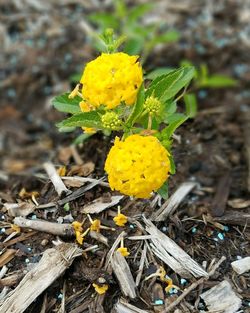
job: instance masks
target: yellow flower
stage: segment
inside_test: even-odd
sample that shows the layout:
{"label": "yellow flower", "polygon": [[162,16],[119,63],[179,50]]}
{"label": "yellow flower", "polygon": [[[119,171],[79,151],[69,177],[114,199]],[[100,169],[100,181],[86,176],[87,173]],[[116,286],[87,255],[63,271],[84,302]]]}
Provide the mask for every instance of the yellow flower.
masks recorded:
{"label": "yellow flower", "polygon": [[108,290],[109,286],[107,284],[101,285],[101,286],[94,283],[92,285],[95,289],[96,292],[101,295],[103,294]]}
{"label": "yellow flower", "polygon": [[100,220],[99,219],[95,219],[95,220],[91,222],[90,230],[93,231],[100,232],[101,224]]}
{"label": "yellow flower", "polygon": [[57,174],[58,172],[59,176],[65,176],[66,174],[66,168],[67,167],[63,166],[57,169]]}
{"label": "yellow flower", "polygon": [[162,146],[158,139],[153,136],[130,135],[123,141],[116,137],[114,145],[111,149],[107,157],[105,165],[105,170],[107,173],[110,186],[112,190],[117,190],[126,195],[133,196],[140,198],[149,198],[152,191],[157,191],[163,184],[169,176],[170,165],[169,154],[167,150]]}
{"label": "yellow flower", "polygon": [[125,226],[125,225],[128,221],[128,220],[127,216],[121,213],[120,212],[120,206],[118,206],[118,213],[113,219],[116,225],[121,227]]}
{"label": "yellow flower", "polygon": [[119,251],[122,255],[122,256],[126,257],[131,254],[129,253],[127,248],[125,247],[121,247],[116,250]]}
{"label": "yellow flower", "polygon": [[76,237],[76,241],[81,245],[82,245],[84,238],[88,232],[89,231],[89,227],[84,233],[83,230],[82,223],[78,222],[79,221],[75,221],[72,223],[73,229],[74,227]]}
{"label": "yellow flower", "polygon": [[82,92],[83,96],[87,103],[96,108],[104,104],[108,109],[114,108],[124,101],[126,105],[132,105],[136,99],[138,91],[142,83],[143,79],[142,69],[139,63],[137,62],[138,56],[130,56],[124,53],[120,52],[111,54],[102,53],[101,55],[94,60],[88,63],[85,68],[80,82],[83,84]]}
{"label": "yellow flower", "polygon": [[84,133],[91,134],[95,134],[96,133],[96,129],[94,128],[86,127],[82,127],[82,131],[83,129]]}

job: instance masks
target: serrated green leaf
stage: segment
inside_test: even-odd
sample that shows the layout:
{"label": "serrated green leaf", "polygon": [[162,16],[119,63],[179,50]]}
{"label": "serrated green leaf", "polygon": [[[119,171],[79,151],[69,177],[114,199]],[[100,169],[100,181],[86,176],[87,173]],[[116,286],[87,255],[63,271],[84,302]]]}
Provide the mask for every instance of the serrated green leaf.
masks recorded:
{"label": "serrated green leaf", "polygon": [[203,80],[199,83],[199,87],[206,88],[219,88],[234,87],[238,84],[237,80],[231,78],[223,75],[219,75],[215,74],[216,75],[212,75]]}
{"label": "serrated green leaf", "polygon": [[137,95],[137,99],[135,104],[133,107],[132,111],[127,120],[126,123],[129,126],[127,127],[131,127],[139,117],[143,110],[143,106],[145,97],[145,94],[144,85],[142,84],[139,90]]}
{"label": "serrated green leaf", "polygon": [[173,68],[169,67],[160,67],[162,68],[157,68],[146,75],[145,78],[148,79],[153,80],[160,76],[165,75],[170,72],[173,71]]}
{"label": "serrated green leaf", "polygon": [[193,93],[188,94],[184,95],[184,101],[186,109],[186,115],[190,118],[194,118],[197,114],[197,99],[195,94]]}
{"label": "serrated green leaf", "polygon": [[154,96],[158,98],[162,101],[166,101],[171,98],[172,98],[185,86],[190,82],[193,77],[194,73],[194,68],[192,67],[186,67],[176,70],[172,71],[165,75],[156,78],[150,85],[147,91],[146,92],[146,97],[147,97],[153,94]]}
{"label": "serrated green leaf", "polygon": [[76,114],[69,118],[64,120],[57,124],[57,127],[88,127],[92,128],[101,129],[103,128],[99,114],[95,111],[90,111],[92,112],[84,112],[77,114]]}
{"label": "serrated green leaf", "polygon": [[67,113],[71,113],[73,114],[81,112],[79,105],[80,101],[82,101],[82,99],[78,96],[74,97],[76,98],[70,99],[68,97],[69,93],[67,93],[57,96],[53,99],[52,100],[52,104],[58,111]]}
{"label": "serrated green leaf", "polygon": [[169,140],[177,128],[187,120],[189,118],[185,115],[180,113],[174,113],[168,117],[168,121],[169,125],[165,128],[164,129],[161,133],[164,140]]}

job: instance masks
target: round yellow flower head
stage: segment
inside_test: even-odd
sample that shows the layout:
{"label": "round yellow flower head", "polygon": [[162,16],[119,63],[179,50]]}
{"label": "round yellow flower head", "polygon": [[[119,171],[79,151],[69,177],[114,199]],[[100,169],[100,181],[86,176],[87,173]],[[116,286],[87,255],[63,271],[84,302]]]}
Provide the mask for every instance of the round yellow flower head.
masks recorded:
{"label": "round yellow flower head", "polygon": [[111,54],[103,53],[94,60],[88,63],[85,68],[80,82],[83,86],[82,91],[83,97],[89,105],[95,108],[104,105],[109,109],[117,107],[121,102],[125,102],[126,105],[131,105],[135,102],[139,88],[142,83],[143,79],[142,69],[139,63],[137,62],[138,56],[130,56],[124,53],[120,52]]}
{"label": "round yellow flower head", "polygon": [[105,166],[105,170],[108,174],[109,183],[111,188],[117,190],[126,195],[133,196],[140,198],[149,198],[152,191],[157,191],[163,184],[169,176],[170,164],[168,151],[164,148],[156,137],[152,136],[131,135],[123,141],[116,137],[114,145],[111,149],[106,160]]}

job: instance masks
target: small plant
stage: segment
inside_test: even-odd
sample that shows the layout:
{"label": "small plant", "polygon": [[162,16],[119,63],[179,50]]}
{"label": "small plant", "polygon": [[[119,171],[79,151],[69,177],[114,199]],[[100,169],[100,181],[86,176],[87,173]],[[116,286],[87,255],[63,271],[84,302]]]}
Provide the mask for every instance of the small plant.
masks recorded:
{"label": "small plant", "polygon": [[158,191],[163,197],[167,197],[167,180],[170,174],[175,174],[175,167],[171,151],[172,137],[177,128],[189,118],[189,114],[177,113],[177,101],[183,97],[187,88],[195,73],[194,66],[186,66],[164,73],[152,80],[145,82],[142,67],[139,61],[139,56],[132,56],[122,52],[116,52],[119,40],[115,40],[112,32],[108,30],[103,38],[109,53],[103,53],[94,60],[87,64],[79,82],[72,92],[57,96],[53,101],[55,108],[63,112],[73,115],[58,124],[59,129],[80,127],[85,130],[94,132],[101,131],[105,133],[118,132],[121,136],[116,138],[114,144],[107,157],[105,168],[111,188],[124,194],[141,198],[149,198],[154,191]]}
{"label": "small plant", "polygon": [[[141,54],[141,64],[144,63],[152,50],[157,44],[165,44],[175,42],[179,39],[180,35],[178,31],[174,30],[170,30],[166,31],[167,22],[161,22],[161,23],[153,21],[144,26],[141,21],[142,17],[152,10],[154,6],[153,3],[147,3],[135,5],[129,7],[124,0],[112,0],[113,8],[111,12],[97,12],[89,15],[89,20],[98,27],[98,33],[102,35],[106,28],[112,27],[119,36],[126,34],[126,41],[124,45],[123,51],[130,55]],[[93,32],[91,39],[94,45],[99,51],[104,52],[106,47]]]}

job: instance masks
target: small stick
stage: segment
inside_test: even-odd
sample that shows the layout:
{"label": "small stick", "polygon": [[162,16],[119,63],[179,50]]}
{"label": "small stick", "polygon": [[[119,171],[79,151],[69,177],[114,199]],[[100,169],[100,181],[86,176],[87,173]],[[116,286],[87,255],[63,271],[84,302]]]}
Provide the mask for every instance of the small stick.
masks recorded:
{"label": "small stick", "polygon": [[43,164],[44,168],[48,175],[51,181],[55,188],[55,189],[59,196],[64,192],[67,194],[70,194],[71,192],[64,184],[61,178],[57,172],[55,168],[52,163],[48,162],[47,162]]}
{"label": "small stick", "polygon": [[109,187],[109,184],[106,182],[104,182],[100,180],[88,177],[72,176],[65,176],[61,177],[62,180],[69,181],[78,182],[83,184],[87,182],[91,182],[91,183],[95,182],[101,186],[108,187]]}
{"label": "small stick", "polygon": [[208,277],[203,277],[198,280],[190,285],[180,296],[165,309],[162,313],[167,313],[172,311],[187,295],[192,291],[197,288],[200,284],[205,283],[203,282],[207,280],[212,276],[213,276],[215,272],[219,267],[226,259],[225,255],[224,257],[223,255],[220,260],[216,263],[212,269],[208,274]]}
{"label": "small stick", "polygon": [[54,235],[63,236],[67,236],[69,237],[74,236],[74,232],[73,228],[71,224],[60,224],[46,221],[42,220],[31,220],[21,217],[18,217],[14,218],[14,224],[22,228],[28,228],[39,231],[49,233]]}

